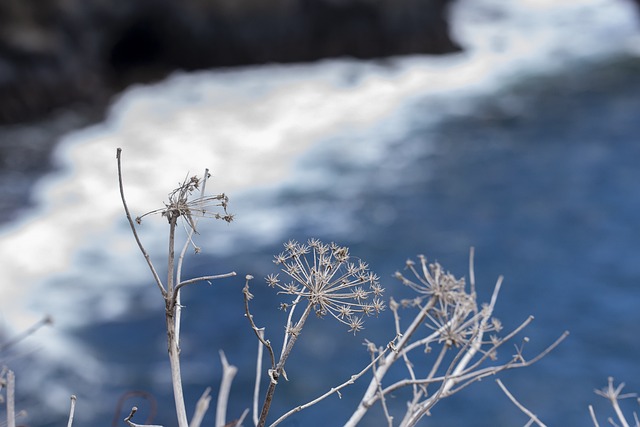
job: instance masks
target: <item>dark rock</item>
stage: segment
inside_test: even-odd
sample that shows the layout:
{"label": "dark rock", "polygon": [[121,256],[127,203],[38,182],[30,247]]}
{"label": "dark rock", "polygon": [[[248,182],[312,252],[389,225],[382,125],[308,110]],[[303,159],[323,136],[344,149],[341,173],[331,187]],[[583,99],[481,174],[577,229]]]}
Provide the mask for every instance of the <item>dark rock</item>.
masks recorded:
{"label": "dark rock", "polygon": [[229,0],[48,0],[4,0],[0,5],[0,123],[12,123],[45,116],[60,107],[67,107],[76,102],[103,102],[114,92],[133,82],[154,80],[175,69],[187,70],[277,62],[298,62],[343,56],[370,58],[419,53],[442,54],[460,49],[449,37],[446,9],[451,0]]}

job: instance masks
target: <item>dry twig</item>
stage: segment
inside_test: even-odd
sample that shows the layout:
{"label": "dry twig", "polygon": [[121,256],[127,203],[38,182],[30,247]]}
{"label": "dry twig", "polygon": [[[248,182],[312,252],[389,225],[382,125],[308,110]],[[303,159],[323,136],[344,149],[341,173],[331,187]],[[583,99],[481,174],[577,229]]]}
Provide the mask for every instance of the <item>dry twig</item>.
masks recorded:
{"label": "dry twig", "polygon": [[70,409],[67,427],[72,427],[75,411],[75,409],[77,398],[75,395],[71,395],[70,400],[71,401],[70,405]]}
{"label": "dry twig", "polygon": [[535,414],[534,414],[518,401],[509,391],[499,378],[495,380],[499,386],[505,394],[511,401],[513,404],[530,418],[530,422],[534,422],[536,424],[541,427],[546,427],[546,425],[539,420]]}

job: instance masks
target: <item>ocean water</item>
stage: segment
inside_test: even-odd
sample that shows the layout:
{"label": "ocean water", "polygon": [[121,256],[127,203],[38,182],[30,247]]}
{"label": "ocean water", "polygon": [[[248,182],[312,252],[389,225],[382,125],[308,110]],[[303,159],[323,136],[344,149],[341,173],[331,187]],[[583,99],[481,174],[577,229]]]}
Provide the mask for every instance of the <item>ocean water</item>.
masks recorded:
{"label": "ocean water", "polygon": [[[170,190],[187,175],[211,169],[210,191],[228,193],[234,224],[201,220],[197,242],[204,251],[188,260],[185,276],[236,271],[239,278],[188,288],[184,295],[182,346],[188,407],[192,407],[205,386],[216,388],[220,379],[219,348],[239,367],[229,410],[230,420],[251,404],[256,345],[242,312],[242,276],[254,274],[254,314],[279,343],[284,315],[276,309],[281,298],[265,288],[261,278],[277,270],[271,261],[287,239],[318,238],[346,245],[380,275],[389,294],[401,292],[391,275],[409,258],[423,253],[460,277],[467,274],[469,247],[476,247],[475,268],[480,298],[487,301],[499,274],[506,278],[495,314],[511,329],[532,313],[536,318],[527,331],[531,353],[543,349],[567,329],[572,334],[561,346],[535,366],[500,376],[517,398],[549,425],[589,425],[587,404],[594,403],[603,423],[609,414],[606,402],[592,391],[605,385],[608,376],[627,382],[629,391],[640,390],[639,345],[636,328],[640,319],[640,225],[638,221],[640,169],[640,73],[638,17],[628,1],[581,0],[559,3],[539,0],[502,1],[458,1],[453,11],[454,32],[467,51],[447,57],[403,57],[377,61],[329,60],[313,64],[267,66],[173,75],[159,84],[131,87],[113,105],[105,121],[62,137],[54,152],[55,171],[40,179],[33,194],[34,206],[3,228],[0,245],[4,274],[0,297],[3,321],[16,331],[26,327],[46,312],[55,318],[55,326],[38,332],[21,350],[19,380],[35,426],[62,422],[69,394],[78,394],[78,424],[109,425],[121,394],[135,389],[152,393],[160,402],[156,423],[173,426],[162,301],[129,231],[117,193],[115,149],[122,146],[125,187],[131,210],[137,215],[161,207]],[[310,319],[287,368],[291,382],[280,386],[272,415],[309,400],[347,378],[368,362],[363,339],[383,345],[394,335],[388,314],[367,321],[364,331],[355,337],[327,319]],[[423,424],[489,426],[526,424],[526,417],[513,406],[490,378],[441,403]],[[362,394],[367,381],[289,419],[287,426],[342,425]],[[157,215],[144,220],[140,234],[158,267],[165,261],[166,222]],[[361,425],[384,425],[379,409]],[[407,396],[399,394],[390,405],[401,409]]]}

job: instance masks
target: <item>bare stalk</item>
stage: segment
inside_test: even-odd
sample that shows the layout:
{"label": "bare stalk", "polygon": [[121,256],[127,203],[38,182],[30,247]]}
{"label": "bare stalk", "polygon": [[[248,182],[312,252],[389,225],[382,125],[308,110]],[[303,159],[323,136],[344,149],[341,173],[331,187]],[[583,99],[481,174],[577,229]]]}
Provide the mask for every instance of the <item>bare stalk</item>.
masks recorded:
{"label": "bare stalk", "polygon": [[176,307],[179,307],[178,303],[179,297],[179,292],[182,287],[199,282],[204,282],[202,281],[208,282],[219,279],[232,277],[236,276],[236,272],[231,272],[215,275],[202,276],[182,281],[177,284],[174,289],[174,298],[176,302]]}
{"label": "bare stalk", "polygon": [[134,406],[131,410],[129,414],[124,420],[127,424],[130,427],[164,427],[161,425],[157,425],[141,424],[137,424],[131,421],[133,415],[137,412],[138,408]]}
{"label": "bare stalk", "polygon": [[249,290],[249,282],[253,277],[247,274],[246,279],[246,283],[243,289],[244,302],[245,310],[245,315],[249,321],[254,332],[260,343],[266,347],[269,352],[271,363],[271,371],[275,371],[276,367],[275,356],[270,341],[264,338],[264,329],[258,328],[253,320],[253,316],[250,312],[249,307],[249,302],[253,297]]}
{"label": "bare stalk", "polygon": [[15,336],[0,344],[0,352],[2,352],[13,346],[17,344],[28,337],[32,335],[44,326],[53,324],[53,319],[51,316],[47,315],[22,332]]}
{"label": "bare stalk", "polygon": [[501,379],[496,379],[496,381],[499,386],[505,394],[512,402],[517,407],[530,418],[530,420],[536,424],[540,427],[546,427],[546,425],[539,420],[535,414],[534,414],[523,405],[515,399],[515,398],[508,390],[500,380]]}
{"label": "bare stalk", "polygon": [[308,303],[302,315],[294,327],[286,332],[290,337],[286,347],[275,369],[270,371],[270,381],[258,424],[258,427],[264,427],[266,423],[266,419],[271,406],[274,393],[280,377],[283,374],[286,361],[289,356],[302,328],[308,317],[312,309],[312,305]]}
{"label": "bare stalk", "polygon": [[72,427],[75,411],[76,402],[77,398],[75,395],[71,395],[70,400],[71,401],[67,427]]}
{"label": "bare stalk", "polygon": [[[400,427],[414,427],[417,423],[424,415],[429,413],[430,409],[442,398],[446,397],[448,394],[447,385],[448,381],[451,376],[455,366],[458,364],[463,354],[465,354],[469,347],[472,341],[470,339],[458,352],[451,363],[449,365],[441,381],[438,390],[434,394],[424,401],[421,402],[417,401],[412,402],[409,406]],[[443,349],[449,347],[445,342]],[[436,372],[432,372],[430,375],[434,374]]]}
{"label": "bare stalk", "polygon": [[216,420],[215,427],[224,427],[226,424],[226,415],[228,400],[233,379],[237,372],[237,367],[229,364],[223,351],[220,351],[220,355],[223,369],[223,375],[218,396],[216,412]]}
{"label": "bare stalk", "polygon": [[175,404],[179,427],[188,427],[188,422],[183,392],[179,356],[179,352],[175,319],[176,307],[174,288],[174,260],[175,229],[178,217],[173,215],[170,219],[169,246],[168,251],[168,265],[167,290],[165,299],[166,309],[165,313],[166,321],[168,345],[168,351],[170,362],[171,373]]}
{"label": "bare stalk", "polygon": [[[302,297],[298,295],[291,305],[287,319],[286,328],[289,329],[293,326],[293,316],[298,304]],[[288,342],[290,334],[284,334],[283,342],[282,347],[280,358],[282,358]]]}
{"label": "bare stalk", "polygon": [[7,389],[6,394],[7,400],[6,404],[7,412],[7,427],[16,427],[15,408],[15,375],[12,370],[8,370],[6,374]]}
{"label": "bare stalk", "polygon": [[588,406],[590,415],[593,423],[594,423],[594,427],[600,427],[600,426],[597,420],[594,409],[592,405],[590,405]]}
{"label": "bare stalk", "polygon": [[315,404],[336,393],[340,396],[340,390],[352,384],[369,370],[376,365],[386,352],[388,350],[392,347],[393,343],[390,343],[385,350],[380,352],[380,354],[376,357],[363,369],[358,373],[351,376],[348,380],[336,387],[332,387],[329,391],[307,403],[296,407],[284,414],[268,427],[275,427],[287,418],[294,414]]}
{"label": "bare stalk", "polygon": [[212,388],[207,387],[197,402],[195,411],[190,423],[189,427],[199,427],[209,407],[211,398],[210,393]]}
{"label": "bare stalk", "polygon": [[[422,385],[434,384],[448,380],[454,380],[463,384],[449,392],[453,394],[473,383],[487,377],[495,375],[504,370],[526,367],[531,365],[542,358],[549,353],[563,341],[568,336],[568,332],[565,332],[553,343],[535,357],[528,360],[521,360],[517,357],[509,362],[499,366],[491,366],[479,369],[470,370],[457,376],[448,375],[447,374],[429,379],[407,380],[409,379],[401,380],[387,387],[382,391],[386,394],[391,393],[404,387],[415,384]],[[508,340],[504,339],[499,345],[503,344]]]}
{"label": "bare stalk", "polygon": [[409,326],[401,336],[395,350],[387,355],[371,381],[358,407],[349,420],[345,423],[344,427],[355,427],[366,413],[371,405],[376,401],[375,397],[378,390],[378,385],[396,360],[400,357],[402,350],[406,346],[413,335],[425,319],[429,310],[433,308],[435,304],[435,300],[431,299],[420,311]]}
{"label": "bare stalk", "polygon": [[258,409],[259,399],[262,368],[263,347],[262,340],[264,340],[264,328],[257,331],[259,340],[257,354],[256,366],[255,381],[253,399],[253,421],[255,427],[258,423]]}
{"label": "bare stalk", "polygon": [[137,244],[145,259],[149,267],[157,285],[164,297],[166,295],[166,291],[162,282],[154,266],[151,261],[150,257],[143,245],[138,235],[136,228],[125,199],[121,163],[121,155],[122,149],[118,147],[116,156],[117,162],[119,186],[121,198],[127,219]]}
{"label": "bare stalk", "polygon": [[[398,337],[402,335],[400,321],[400,317],[398,312],[399,304],[391,297],[390,304],[390,308],[392,311],[394,319],[394,326]],[[408,372],[411,379],[415,380],[416,378],[414,370],[413,365],[407,356],[406,352],[402,352],[402,357]],[[417,388],[414,384],[413,389],[413,393],[415,396],[418,392]]]}
{"label": "bare stalk", "polygon": [[[196,232],[196,227],[198,220],[197,216],[193,221],[193,227],[189,228],[187,234],[187,238],[179,256],[176,271],[176,281],[178,284],[175,291],[176,309],[175,321],[176,325],[176,340],[178,344],[178,348],[180,348],[181,313],[182,309],[180,294],[179,289],[181,286],[182,268],[187,249],[193,242],[193,237]],[[209,175],[209,170],[205,169],[203,180],[201,187],[200,197],[204,199],[206,185]],[[196,247],[196,251],[200,250]]]}
{"label": "bare stalk", "polygon": [[624,415],[619,405],[619,403],[617,399],[616,399],[612,401],[612,404],[617,417],[623,427],[629,427],[629,424]]}
{"label": "bare stalk", "polygon": [[[469,349],[465,354],[460,363],[453,372],[454,376],[458,373],[463,371],[481,348],[483,343],[483,337],[494,310],[503,280],[503,276],[500,276],[497,281],[489,304],[483,311],[482,318],[476,330],[476,335]],[[456,383],[448,383],[446,388],[450,389]]]}

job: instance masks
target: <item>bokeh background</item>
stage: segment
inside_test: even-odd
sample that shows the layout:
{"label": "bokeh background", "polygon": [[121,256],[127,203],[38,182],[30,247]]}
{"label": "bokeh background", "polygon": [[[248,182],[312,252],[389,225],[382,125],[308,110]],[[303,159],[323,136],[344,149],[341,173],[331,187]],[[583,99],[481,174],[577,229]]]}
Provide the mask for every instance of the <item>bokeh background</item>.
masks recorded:
{"label": "bokeh background", "polygon": [[[229,420],[251,404],[256,345],[242,310],[243,275],[254,275],[254,315],[279,344],[284,316],[277,310],[280,300],[260,279],[278,268],[270,261],[287,239],[336,241],[370,264],[391,296],[404,293],[392,276],[410,258],[422,253],[458,276],[467,276],[469,248],[475,246],[479,299],[488,300],[498,275],[506,276],[496,312],[508,330],[533,313],[536,319],[526,332],[531,353],[544,348],[567,329],[572,334],[557,350],[532,367],[500,376],[517,398],[549,425],[590,425],[587,404],[594,404],[603,424],[610,414],[607,402],[592,392],[613,376],[631,391],[640,390],[639,358],[640,206],[640,19],[636,3],[629,0],[521,0],[341,1],[337,0],[219,1],[15,1],[0,4],[0,266],[0,311],[5,340],[49,313],[56,322],[0,356],[18,373],[18,407],[29,410],[28,425],[47,426],[65,422],[69,394],[78,395],[78,424],[109,425],[135,403],[147,412],[149,404],[134,397],[115,415],[120,397],[134,390],[152,394],[159,404],[154,424],[174,425],[161,299],[125,222],[117,191],[115,149],[122,146],[126,190],[131,208],[137,215],[158,208],[184,176],[211,169],[210,191],[228,193],[234,224],[202,220],[197,241],[204,251],[188,260],[185,276],[236,271],[240,277],[204,286],[192,286],[184,294],[182,350],[188,407],[192,407],[205,386],[217,388],[221,374],[219,349],[240,369],[233,389]],[[355,337],[331,320],[310,319],[286,370],[292,382],[280,386],[273,409],[274,417],[345,380],[368,362],[364,339],[384,345],[394,334],[388,313],[366,322],[364,331]],[[527,422],[490,378],[439,404],[423,425],[509,426]],[[343,425],[366,387],[366,381],[290,419],[285,426]],[[163,266],[167,223],[157,215],[142,222],[141,235],[158,266]],[[380,411],[374,411],[361,425],[385,425]],[[406,396],[399,393],[391,405],[402,410]]]}

